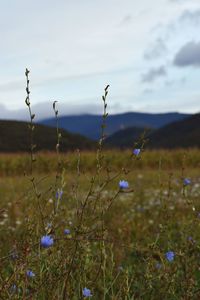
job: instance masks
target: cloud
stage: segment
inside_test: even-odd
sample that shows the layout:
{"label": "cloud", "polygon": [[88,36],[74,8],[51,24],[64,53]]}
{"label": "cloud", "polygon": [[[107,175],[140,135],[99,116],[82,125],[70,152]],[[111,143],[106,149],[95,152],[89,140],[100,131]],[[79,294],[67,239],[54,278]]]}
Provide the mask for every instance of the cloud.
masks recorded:
{"label": "cloud", "polygon": [[[167,0],[143,1],[121,0],[83,1],[32,1],[22,0],[9,5],[8,1],[2,1],[0,16],[1,21],[0,32],[2,40],[0,62],[0,103],[5,103],[9,117],[13,113],[13,109],[22,109],[16,112],[16,117],[24,111],[25,86],[24,69],[26,65],[31,71],[30,77],[31,99],[32,103],[43,103],[49,99],[61,100],[67,104],[66,109],[61,106],[60,113],[63,109],[66,113],[99,112],[100,108],[93,106],[96,102],[105,84],[109,83],[112,87],[109,101],[114,104],[118,101],[117,95],[121,96],[121,108],[110,107],[114,112],[124,110],[128,107],[142,107],[140,96],[144,88],[152,86],[143,84],[140,79],[143,74],[143,82],[159,82],[159,77],[163,82],[156,89],[152,95],[144,95],[145,101],[150,101],[158,94],[156,110],[159,111],[160,99],[163,93],[163,84],[166,79],[174,80],[177,74],[175,68],[168,69],[168,61],[172,61],[176,52],[182,45],[198,36],[198,26],[194,25],[198,18],[198,9],[200,9],[200,0],[177,1],[173,4]],[[194,78],[188,78],[187,90],[194,89],[194,83],[198,87],[198,74],[194,74]],[[36,112],[38,118],[45,114],[48,106],[48,111],[52,116],[51,105],[47,103]],[[27,12],[29,12],[28,23],[24,26],[27,19]],[[27,37],[29,37],[29,42],[27,48]],[[74,105],[71,109],[70,101]],[[171,76],[166,76],[167,71]],[[165,92],[170,94],[170,89]],[[173,29],[171,23],[175,24]],[[178,22],[181,16],[182,21]],[[186,5],[181,5],[184,1]]]}
{"label": "cloud", "polygon": [[4,92],[13,90],[17,90],[24,89],[24,87],[25,85],[23,80],[14,80],[12,81],[4,82],[0,83],[0,92]]}
{"label": "cloud", "polygon": [[143,94],[147,94],[148,95],[153,93],[155,91],[153,89],[147,88],[143,90]]}
{"label": "cloud", "polygon": [[182,4],[186,2],[192,1],[190,0],[169,0],[170,1],[168,2],[177,3],[180,4],[178,3]]}
{"label": "cloud", "polygon": [[168,80],[165,82],[165,86],[169,87],[176,86],[181,86],[185,84],[186,84],[187,81],[185,77],[180,78],[182,79],[174,80]]}
{"label": "cloud", "polygon": [[157,38],[157,39],[152,47],[149,48],[151,49],[147,49],[144,54],[144,58],[147,60],[151,60],[156,59],[163,55],[164,53],[165,55],[167,51],[167,47],[165,43],[161,38]]}
{"label": "cloud", "polygon": [[[102,109],[101,104],[88,103],[84,103],[83,105],[79,104],[67,103],[69,104],[63,103],[59,103],[58,101],[57,107],[59,111],[59,116],[66,115],[72,115],[89,114],[87,113],[93,114],[97,114],[101,113]],[[22,109],[18,110],[19,109],[13,110],[8,109],[3,105],[1,103],[0,107],[1,113],[1,119],[9,119],[20,120],[29,121],[29,115],[28,111],[26,107]],[[50,102],[45,102],[36,104],[32,106],[32,112],[36,115],[35,120],[36,121],[41,120],[45,118],[54,117],[54,114],[52,106],[53,102],[49,101]]]}
{"label": "cloud", "polygon": [[142,79],[143,82],[152,82],[161,77],[163,77],[167,76],[167,72],[165,67],[163,66],[161,66],[157,68],[151,68],[147,73],[143,74]]}
{"label": "cloud", "polygon": [[120,25],[124,25],[129,24],[132,20],[133,19],[131,15],[125,15],[127,16],[123,16],[125,17],[121,20]]}
{"label": "cloud", "polygon": [[[83,101],[83,104],[78,104],[70,102],[64,103],[61,101],[57,103],[57,108],[59,113],[59,117],[61,116],[76,115],[88,114],[95,115],[99,115],[103,113],[102,109],[103,110],[101,102],[99,103],[95,103],[94,99],[86,100],[89,102]],[[35,115],[34,121],[37,122],[46,118],[54,118],[53,101],[45,101],[47,102],[42,102],[32,105],[32,111]],[[0,105],[1,116],[0,119],[11,120],[17,120],[30,121],[29,113],[27,107],[25,107],[22,109],[12,109],[14,110],[8,109],[5,105],[1,104]],[[110,114],[114,113],[118,113],[124,110],[124,107],[122,107],[121,103],[117,102],[117,103],[108,104],[108,110]],[[129,108],[126,104],[126,111],[130,111],[130,106]]]}
{"label": "cloud", "polygon": [[179,19],[180,22],[189,22],[194,24],[195,25],[196,25],[200,23],[200,9],[192,11],[190,10],[184,10]]}
{"label": "cloud", "polygon": [[200,67],[200,42],[197,42],[191,41],[182,46],[182,47],[176,54],[173,62],[175,66],[180,67],[186,67],[191,66],[196,67]]}

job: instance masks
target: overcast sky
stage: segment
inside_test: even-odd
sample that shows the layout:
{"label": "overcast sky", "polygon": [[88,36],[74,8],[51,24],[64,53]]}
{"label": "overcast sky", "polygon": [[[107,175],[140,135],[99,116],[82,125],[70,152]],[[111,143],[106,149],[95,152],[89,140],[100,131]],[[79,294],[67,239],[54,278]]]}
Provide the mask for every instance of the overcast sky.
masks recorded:
{"label": "overcast sky", "polygon": [[0,0],[0,35],[1,39],[0,56],[0,118],[22,118],[26,115],[25,98],[25,79],[24,72],[26,67],[30,68],[31,94],[31,102],[39,120],[52,114],[52,102],[58,99],[60,114],[101,113],[101,96],[106,85],[110,84],[108,103],[108,113],[118,113],[128,111],[153,112],[164,112],[175,111],[193,113],[200,112],[200,0],[92,0],[14,0]]}

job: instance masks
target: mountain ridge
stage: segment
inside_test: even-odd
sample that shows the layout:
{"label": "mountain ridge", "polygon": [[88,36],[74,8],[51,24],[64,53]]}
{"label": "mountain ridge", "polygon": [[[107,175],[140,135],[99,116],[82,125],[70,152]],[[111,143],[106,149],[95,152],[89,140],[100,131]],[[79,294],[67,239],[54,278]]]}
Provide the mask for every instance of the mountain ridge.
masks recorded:
{"label": "mountain ridge", "polygon": [[[22,121],[4,120],[0,120],[0,152],[25,152],[30,151],[30,131],[28,127],[29,123]],[[36,146],[35,151],[45,150],[50,151],[55,151],[56,146],[57,142],[57,136],[56,129],[48,126],[38,124],[34,124],[35,128],[33,132],[33,141]],[[62,136],[60,146],[60,151],[69,151],[77,149],[94,149],[96,146],[96,142],[92,141],[85,137],[78,134],[73,134],[66,131],[62,129],[59,130]]]}
{"label": "mountain ridge", "polygon": [[166,149],[182,148],[199,147],[200,149],[200,112],[187,118],[179,121],[173,122],[155,130],[148,128],[138,128],[132,127],[122,130],[116,132],[112,135],[106,139],[106,145],[109,147],[122,148],[120,149],[133,147],[134,143],[137,142],[141,135],[146,131],[145,138],[147,140],[146,147],[152,149],[157,149],[161,148]]}
{"label": "mountain ridge", "polygon": [[[175,112],[154,114],[153,113],[129,112],[120,114],[108,115],[106,122],[106,132],[108,136],[121,129],[131,127],[152,128],[157,129],[161,127],[174,121],[177,121],[188,117],[191,114],[183,114]],[[101,132],[102,116],[98,115],[82,114],[84,115],[60,116],[59,119],[59,127],[69,131],[73,133],[78,133],[87,137],[94,140],[98,140],[100,136]],[[47,118],[37,123],[42,124],[49,126],[55,127],[55,118]]]}

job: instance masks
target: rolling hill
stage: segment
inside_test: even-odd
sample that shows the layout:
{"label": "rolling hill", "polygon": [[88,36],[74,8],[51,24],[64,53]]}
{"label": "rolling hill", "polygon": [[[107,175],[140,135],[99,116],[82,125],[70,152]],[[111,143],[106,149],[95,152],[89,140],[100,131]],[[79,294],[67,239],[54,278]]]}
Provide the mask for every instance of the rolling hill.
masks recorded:
{"label": "rolling hill", "polygon": [[200,113],[198,113],[186,119],[176,122],[174,122],[159,129],[154,132],[149,136],[149,140],[148,147],[153,148],[167,148],[165,149],[179,148],[200,147]]}
{"label": "rolling hill", "polygon": [[[24,152],[29,151],[30,147],[30,134],[27,122],[0,120],[0,152]],[[34,144],[36,144],[36,151],[41,150],[55,151],[55,147],[57,138],[55,129],[47,126],[34,124],[35,125],[34,136]],[[72,134],[64,130],[60,130],[62,137],[60,145],[60,151],[65,151],[77,149],[91,149],[95,148],[96,143],[78,134]]]}
{"label": "rolling hill", "polygon": [[[200,113],[191,116],[183,120],[171,123],[159,129],[155,130],[151,130],[145,135],[148,139],[148,143],[146,145],[147,148],[164,148],[166,149],[179,148],[200,147]],[[141,135],[145,129],[132,127],[117,132],[112,135],[106,139],[106,144],[111,147],[124,148],[133,147],[134,142],[136,142]]]}
{"label": "rolling hill", "polygon": [[[156,129],[166,125],[172,122],[181,120],[189,116],[188,114],[172,113],[154,114],[146,113],[142,113],[130,112],[128,113],[119,114],[113,115],[109,115],[106,122],[107,124],[106,132],[108,136],[121,129],[131,127],[152,128]],[[101,125],[102,121],[102,116],[98,115],[82,115],[78,116],[65,116],[59,117],[59,127],[74,133],[78,133],[87,137],[94,140],[98,140],[100,136]],[[55,118],[49,118],[51,119],[46,119],[40,122],[42,124],[55,127]]]}
{"label": "rolling hill", "polygon": [[[107,138],[106,138],[105,142],[106,146],[111,147],[115,147],[123,149],[124,148],[128,148],[133,147],[134,144],[145,131],[147,129],[143,128],[134,127],[131,127],[124,129],[116,132]],[[148,131],[149,133],[149,130]]]}

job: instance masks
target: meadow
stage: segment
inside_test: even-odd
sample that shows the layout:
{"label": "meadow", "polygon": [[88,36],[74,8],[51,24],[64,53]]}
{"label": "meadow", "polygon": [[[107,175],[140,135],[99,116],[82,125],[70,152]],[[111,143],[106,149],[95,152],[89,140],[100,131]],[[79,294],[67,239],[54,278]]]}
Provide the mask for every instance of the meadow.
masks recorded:
{"label": "meadow", "polygon": [[[28,154],[0,154],[0,195],[1,199],[0,210],[0,299],[108,299],[200,299],[200,248],[199,244],[200,212],[200,177],[199,173],[200,161],[200,151],[196,149],[167,151],[168,150],[141,151],[139,155],[133,155],[133,149],[122,151],[101,149],[100,152],[84,152],[76,151],[69,153],[37,153],[33,162]],[[123,184],[118,184],[123,180]]]}
{"label": "meadow", "polygon": [[56,101],[53,105],[57,127],[55,130],[57,139],[54,153],[36,153],[37,147],[34,143],[34,115],[31,108],[28,71],[26,68],[26,103],[30,116],[29,130],[30,134],[30,154],[0,154],[0,161],[0,275],[0,299],[74,300],[85,299],[107,300],[158,299],[174,300],[179,299],[200,299],[200,248],[199,244],[200,210],[200,177],[199,173],[200,161],[200,150],[196,149],[167,151],[145,151],[146,142],[143,136],[133,144],[133,148],[125,151],[104,150],[104,145],[107,111],[106,113],[108,85],[102,98],[104,110],[102,118],[101,137],[94,152],[83,152],[77,149],[73,152],[60,153],[60,142],[62,138],[59,128]]}

